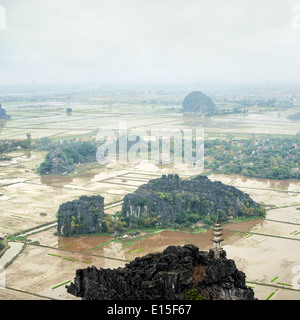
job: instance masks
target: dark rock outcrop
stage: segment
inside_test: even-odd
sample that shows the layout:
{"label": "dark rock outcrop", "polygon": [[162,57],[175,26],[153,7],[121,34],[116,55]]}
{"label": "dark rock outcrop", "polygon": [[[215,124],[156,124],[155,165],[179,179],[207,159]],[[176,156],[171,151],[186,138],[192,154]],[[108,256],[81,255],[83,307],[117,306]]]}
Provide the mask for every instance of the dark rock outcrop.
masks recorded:
{"label": "dark rock outcrop", "polygon": [[207,300],[251,300],[255,299],[253,290],[245,285],[245,274],[237,269],[234,261],[226,258],[226,252],[222,251],[221,257],[217,259],[213,250],[208,252],[200,251],[197,246],[190,244],[182,247],[178,246],[169,246],[161,253],[152,253],[142,257],[138,257],[123,268],[113,269],[97,269],[95,266],[77,270],[74,282],[66,286],[68,292],[73,295],[80,297],[84,300],[181,300],[185,299],[185,295],[189,290],[194,289]]}
{"label": "dark rock outcrop", "polygon": [[215,112],[218,110],[213,101],[206,95],[200,91],[193,91],[184,98],[183,102],[183,106],[184,112],[193,112],[208,113]]}
{"label": "dark rock outcrop", "polygon": [[8,120],[12,118],[8,115],[7,114],[5,109],[3,109],[1,103],[0,105],[0,120],[5,119],[3,120]]}
{"label": "dark rock outcrop", "polygon": [[58,223],[57,230],[59,234],[63,235],[86,234],[100,232],[103,219],[104,215],[104,197],[97,195],[99,196],[81,196],[79,199],[67,202],[60,205],[57,215]]}
{"label": "dark rock outcrop", "polygon": [[257,216],[264,213],[261,206],[252,200],[249,195],[232,186],[229,186],[218,181],[213,182],[205,176],[200,175],[188,180],[183,180],[177,175],[163,175],[161,178],[152,180],[141,186],[133,193],[126,195],[123,202],[122,213],[125,217],[134,217],[139,218],[155,214],[158,218],[159,224],[164,225],[171,223],[181,223],[190,214],[197,215],[199,220],[218,213],[220,221],[224,222],[239,215]]}

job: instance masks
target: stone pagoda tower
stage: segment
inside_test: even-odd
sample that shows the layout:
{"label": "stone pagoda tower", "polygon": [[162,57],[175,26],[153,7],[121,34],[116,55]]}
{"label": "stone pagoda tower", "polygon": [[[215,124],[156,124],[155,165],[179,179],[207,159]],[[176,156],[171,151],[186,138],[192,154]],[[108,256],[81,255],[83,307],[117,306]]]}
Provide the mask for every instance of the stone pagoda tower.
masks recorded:
{"label": "stone pagoda tower", "polygon": [[225,252],[221,246],[221,242],[225,240],[220,237],[224,234],[222,234],[221,223],[220,225],[219,220],[218,215],[213,229],[214,230],[213,234],[214,238],[210,240],[214,241],[213,242],[213,246],[212,250],[214,251],[216,259],[217,258],[219,258],[224,255]]}

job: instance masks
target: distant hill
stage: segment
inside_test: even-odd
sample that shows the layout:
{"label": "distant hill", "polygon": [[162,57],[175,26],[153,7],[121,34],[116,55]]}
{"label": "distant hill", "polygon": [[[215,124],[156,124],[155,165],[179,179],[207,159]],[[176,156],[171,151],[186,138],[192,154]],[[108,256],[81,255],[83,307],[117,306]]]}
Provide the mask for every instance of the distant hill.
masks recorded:
{"label": "distant hill", "polygon": [[0,106],[0,120],[4,119],[5,120],[9,120],[11,117],[8,115],[7,114],[5,109],[3,109],[1,103]]}
{"label": "distant hill", "polygon": [[218,110],[213,101],[206,95],[200,91],[193,91],[184,98],[183,102],[183,106],[184,112],[199,112],[204,113],[211,112],[215,112]]}

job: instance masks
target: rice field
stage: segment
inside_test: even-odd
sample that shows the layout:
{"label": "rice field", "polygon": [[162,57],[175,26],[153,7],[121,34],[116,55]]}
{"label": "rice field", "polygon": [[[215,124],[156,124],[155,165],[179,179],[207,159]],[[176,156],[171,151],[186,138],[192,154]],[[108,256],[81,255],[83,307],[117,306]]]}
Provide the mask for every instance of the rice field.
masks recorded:
{"label": "rice field", "polygon": [[[159,232],[142,235],[136,239],[120,240],[108,235],[97,235],[66,238],[57,236],[55,225],[49,228],[15,238],[16,243],[26,242],[24,249],[5,270],[6,280],[6,288],[0,291],[0,299],[51,299],[74,300],[78,299],[66,293],[65,285],[73,280],[77,269],[92,266],[107,268],[123,267],[129,261],[152,252],[160,252],[169,245],[183,245],[187,243],[194,243],[202,250],[208,250],[211,246],[212,230],[195,234],[166,230]],[[229,175],[209,175],[210,179],[232,185],[247,193],[256,201],[266,205],[268,209],[266,220],[244,222],[223,226],[224,247],[228,258],[234,259],[237,267],[245,273],[248,285],[252,287],[258,299],[269,300],[300,299],[300,291],[294,289],[293,283],[297,274],[292,272],[300,263],[300,183],[296,180],[267,180]],[[60,204],[78,198],[82,195],[102,195],[105,199],[106,213],[113,214],[120,210],[123,197],[151,179],[155,179],[163,174],[176,173],[183,177],[189,177],[184,165],[174,168],[142,162],[136,165],[120,165],[112,163],[105,168],[94,168],[86,172],[69,177],[40,177],[34,172],[45,158],[46,152],[35,150],[25,154],[21,149],[8,155],[12,159],[0,162],[0,237],[11,235],[55,221],[55,216]],[[85,104],[74,102],[72,116],[66,116],[66,103],[48,104],[38,108],[33,102],[27,106],[8,106],[12,118],[0,132],[0,140],[13,139],[25,139],[27,132],[31,134],[33,140],[45,137],[54,138],[58,140],[72,137],[89,139],[95,138],[99,130],[118,128],[120,120],[126,121],[129,128],[144,128],[155,129],[163,127],[177,128],[188,127],[190,119],[183,119],[181,114],[168,114],[167,108],[146,106],[144,110],[137,110],[134,105],[113,107],[95,102]],[[253,114],[244,119],[237,118],[211,119],[204,133],[214,136],[225,133],[242,134],[248,133],[293,134],[300,129],[294,124],[284,119],[277,119],[274,115],[262,116],[258,119]],[[225,125],[224,122],[232,123],[232,126]]]}

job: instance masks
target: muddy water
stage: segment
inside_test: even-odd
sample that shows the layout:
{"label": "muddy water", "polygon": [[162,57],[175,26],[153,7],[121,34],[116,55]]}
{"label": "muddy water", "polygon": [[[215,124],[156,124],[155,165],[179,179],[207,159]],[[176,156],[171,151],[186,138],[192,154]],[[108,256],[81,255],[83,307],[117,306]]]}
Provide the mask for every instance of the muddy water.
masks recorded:
{"label": "muddy water", "polygon": [[286,191],[300,191],[300,181],[295,179],[283,180],[270,179],[266,179],[251,177],[247,177],[236,175],[229,175],[213,174],[208,177],[213,181],[218,180],[226,184],[230,184],[230,185],[238,187],[238,186],[242,187],[257,188],[268,189],[272,189]]}
{"label": "muddy water", "polygon": [[[116,242],[111,238],[102,238],[102,236],[95,236],[93,243],[89,243],[90,248],[97,243],[104,243],[102,245],[89,251],[91,253],[107,257],[129,260],[130,261],[139,256],[143,256],[149,253],[162,252],[167,247],[171,245],[180,246],[187,244],[193,244],[199,247],[200,250],[207,251],[212,247],[212,242],[211,240],[213,237],[211,229],[206,232],[195,234],[186,232],[174,231],[163,231],[148,236],[146,235],[134,240],[124,240],[121,242]],[[261,220],[254,220],[243,223],[228,225],[230,229],[236,228],[246,232],[250,230],[255,226],[261,222]],[[223,230],[223,236],[224,242],[231,242],[231,238],[235,232],[233,231]],[[77,249],[75,243],[66,247],[75,250],[79,249],[85,251],[80,245],[83,245],[79,243]],[[66,243],[69,241],[65,238]],[[106,241],[110,242],[105,243]]]}
{"label": "muddy water", "polygon": [[40,180],[42,184],[43,184],[47,186],[64,186],[64,185],[72,183],[73,179],[74,178],[69,177],[51,176],[41,176]]}
{"label": "muddy water", "polygon": [[41,176],[40,179],[41,183],[48,186],[63,186],[72,183],[74,179],[78,179],[82,180],[83,184],[85,182],[87,183],[93,180],[98,173],[99,175],[99,169],[94,171],[92,170],[88,171],[90,172],[85,172],[79,173],[76,177],[58,176]]}
{"label": "muddy water", "polygon": [[[90,250],[98,246],[100,246],[109,241],[114,240],[114,237],[109,236],[105,236],[89,235],[91,236],[75,237],[57,237],[57,241],[58,245],[59,248],[63,248],[69,250],[80,252],[85,252]],[[94,250],[89,252],[94,253]]]}
{"label": "muddy water", "polygon": [[283,190],[283,191],[288,190],[293,190],[293,187],[297,186],[300,187],[300,181],[298,180],[293,179],[287,180],[265,179],[259,178],[241,177],[240,179],[244,186],[247,186],[247,183],[251,183],[256,182],[259,184],[264,185],[268,188],[270,189]]}
{"label": "muddy water", "polygon": [[[208,250],[211,246],[212,233],[211,230],[207,232],[198,234],[194,234],[176,231],[164,231],[147,236],[142,237],[138,239],[123,240],[122,242],[116,241],[113,237],[103,236],[91,236],[75,238],[71,237],[64,238],[60,237],[58,239],[58,247],[81,252],[88,252],[92,254],[119,259],[132,260],[138,256],[142,256],[149,253],[160,252],[170,245],[182,245],[191,243],[197,245],[202,250]],[[233,232],[224,231],[224,236],[230,236]]]}
{"label": "muddy water", "polygon": [[[116,242],[110,242],[110,243],[103,247],[101,251],[103,256],[108,257],[116,258],[119,259],[126,260],[125,250],[124,252],[122,243]],[[95,253],[93,249],[92,253]],[[95,251],[97,251],[96,249]]]}
{"label": "muddy water", "polygon": [[[145,234],[141,234],[137,239],[125,239],[121,241],[116,240],[115,237],[103,235],[94,235],[75,237],[63,237],[55,235],[55,228],[53,228],[39,233],[30,235],[29,237],[30,241],[38,241],[42,245],[55,247],[78,252],[85,252],[97,255],[119,259],[132,260],[138,256],[142,256],[149,253],[160,252],[170,245],[178,245],[182,246],[186,244],[194,244],[199,247],[200,250],[207,250],[212,247],[212,229],[198,234],[193,234],[188,232],[174,231],[163,231],[149,235]],[[241,230],[246,232],[258,224],[263,223],[260,219],[246,222],[226,225],[224,228]],[[230,237],[233,235],[234,231],[223,230],[223,237],[226,243],[230,243]]]}

